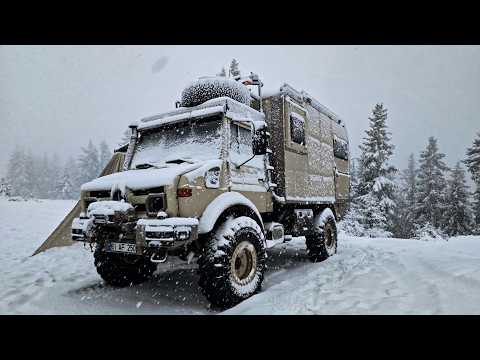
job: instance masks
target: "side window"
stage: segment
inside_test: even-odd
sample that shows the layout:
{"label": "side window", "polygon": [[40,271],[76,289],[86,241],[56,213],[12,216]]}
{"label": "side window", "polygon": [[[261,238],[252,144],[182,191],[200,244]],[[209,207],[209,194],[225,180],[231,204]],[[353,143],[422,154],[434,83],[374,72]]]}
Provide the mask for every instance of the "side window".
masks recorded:
{"label": "side window", "polygon": [[305,146],[305,118],[300,115],[296,113],[292,112],[291,114],[290,112],[290,127],[291,141],[298,144]]}
{"label": "side window", "polygon": [[334,139],[334,156],[341,159],[346,160],[348,160],[348,143],[344,140],[343,140],[336,137]]}
{"label": "side window", "polygon": [[231,159],[234,161],[238,161],[245,160],[246,156],[252,156],[252,134],[250,129],[246,129],[243,127],[236,124],[231,124],[230,145],[230,149]]}

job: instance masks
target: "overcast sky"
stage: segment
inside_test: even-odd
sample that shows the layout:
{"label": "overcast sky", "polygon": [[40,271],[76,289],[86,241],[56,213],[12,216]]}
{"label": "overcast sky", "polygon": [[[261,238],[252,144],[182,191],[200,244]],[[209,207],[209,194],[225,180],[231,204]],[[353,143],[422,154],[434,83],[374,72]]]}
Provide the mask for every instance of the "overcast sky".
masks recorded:
{"label": "overcast sky", "polygon": [[266,89],[275,88],[286,82],[298,89],[304,89],[344,119],[348,127],[353,155],[358,156],[358,146],[368,125],[368,118],[375,103],[382,101],[389,111],[388,125],[396,148],[393,163],[402,169],[410,152],[417,154],[426,146],[428,136],[432,135],[438,138],[440,150],[447,154],[447,161],[450,165],[464,158],[465,150],[472,142],[480,127],[480,46],[0,46],[0,120],[2,136],[0,143],[0,175],[4,175],[9,155],[17,143],[38,153],[56,151],[63,160],[69,155],[78,156],[80,147],[86,145],[90,139],[97,143],[104,139],[113,147],[118,144],[122,134],[130,122],[146,116],[171,110],[183,89],[192,79],[216,73],[233,58],[238,59],[242,73],[257,72],[263,80]]}

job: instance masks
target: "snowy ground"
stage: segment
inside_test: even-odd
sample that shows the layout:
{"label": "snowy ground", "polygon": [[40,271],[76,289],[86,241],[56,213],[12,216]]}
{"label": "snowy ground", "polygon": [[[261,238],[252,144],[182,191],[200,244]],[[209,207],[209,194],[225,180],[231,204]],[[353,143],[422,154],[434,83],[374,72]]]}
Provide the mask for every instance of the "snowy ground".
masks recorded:
{"label": "snowy ground", "polygon": [[[271,250],[268,262],[269,269],[266,275],[262,292],[224,313],[227,314],[480,314],[480,237],[456,237],[447,242],[427,242],[397,239],[373,239],[340,237],[338,254],[322,263],[313,264],[308,261],[301,238]],[[124,289],[117,289],[104,285],[94,269],[91,252],[80,244],[69,247],[51,249],[34,257],[29,257],[73,206],[75,202],[49,200],[22,202],[9,202],[0,198],[0,314],[214,314],[198,289],[195,268],[179,261],[161,266],[152,280],[144,284]]]}

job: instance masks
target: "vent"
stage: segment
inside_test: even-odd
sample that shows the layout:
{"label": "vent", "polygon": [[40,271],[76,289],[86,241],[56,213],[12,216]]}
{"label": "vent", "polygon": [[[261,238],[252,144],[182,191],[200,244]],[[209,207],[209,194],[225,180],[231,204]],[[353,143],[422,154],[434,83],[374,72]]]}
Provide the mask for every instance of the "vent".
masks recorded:
{"label": "vent", "polygon": [[132,191],[132,192],[134,196],[143,196],[151,194],[163,193],[164,191],[164,187],[155,187],[157,188],[143,189]]}
{"label": "vent", "polygon": [[110,191],[108,190],[103,190],[99,191],[90,191],[89,195],[90,197],[99,198],[110,198]]}

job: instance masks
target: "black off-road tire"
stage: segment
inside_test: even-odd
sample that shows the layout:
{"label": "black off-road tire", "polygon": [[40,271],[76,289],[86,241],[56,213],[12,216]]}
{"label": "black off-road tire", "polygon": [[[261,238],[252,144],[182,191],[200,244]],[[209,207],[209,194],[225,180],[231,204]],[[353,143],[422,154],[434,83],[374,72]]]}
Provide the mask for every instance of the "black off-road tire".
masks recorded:
{"label": "black off-road tire", "polygon": [[320,262],[337,253],[337,230],[335,217],[332,211],[327,208],[315,217],[314,221],[315,231],[315,235],[309,236],[306,237],[306,244],[309,257],[312,262]]}
{"label": "black off-road tire", "polygon": [[266,265],[266,252],[264,235],[259,225],[249,217],[244,216],[236,218],[229,218],[215,230],[207,240],[198,261],[199,267],[199,284],[203,293],[215,309],[228,309],[260,291]]}
{"label": "black off-road tire", "polygon": [[107,284],[118,287],[124,287],[139,284],[145,281],[152,276],[157,267],[157,264],[151,262],[147,259],[141,258],[136,259],[129,255],[104,252],[97,249],[94,254],[94,263],[98,273]]}

